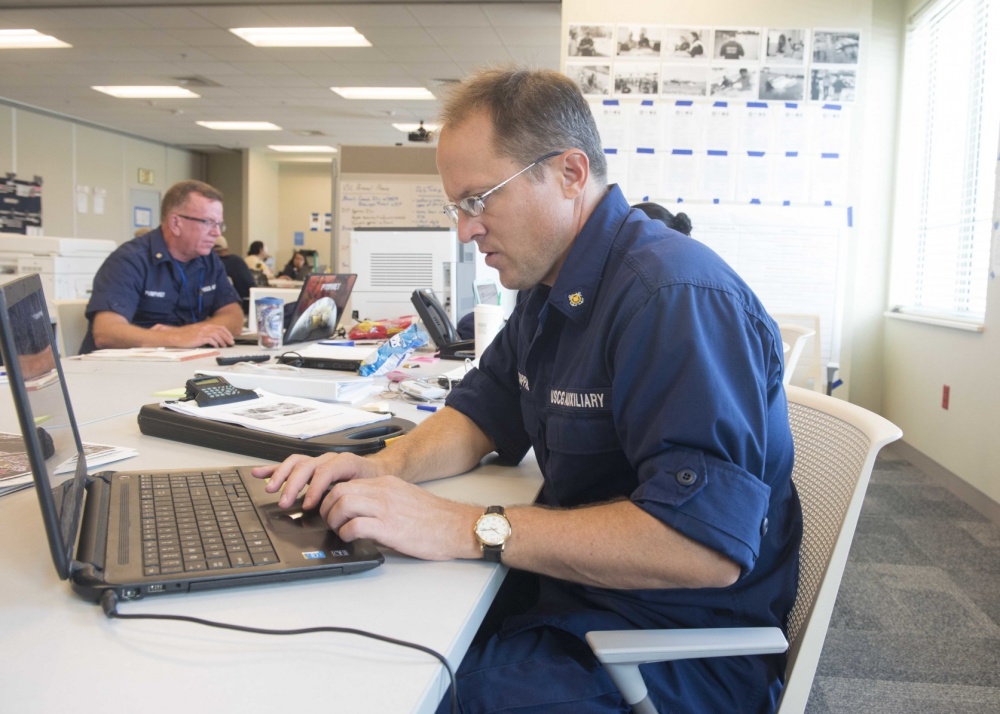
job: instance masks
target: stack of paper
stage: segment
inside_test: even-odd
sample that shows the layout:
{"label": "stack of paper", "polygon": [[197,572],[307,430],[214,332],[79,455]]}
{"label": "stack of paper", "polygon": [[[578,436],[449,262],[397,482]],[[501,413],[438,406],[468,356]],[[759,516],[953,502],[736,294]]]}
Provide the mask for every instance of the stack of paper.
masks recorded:
{"label": "stack of paper", "polygon": [[276,395],[257,389],[258,398],[229,404],[204,407],[199,407],[195,401],[163,401],[160,406],[189,415],[221,422],[236,424],[252,429],[302,439],[306,439],[373,423],[390,418],[390,414],[378,414],[349,407],[319,402],[315,400]]}
{"label": "stack of paper", "polygon": [[372,378],[321,370],[302,369],[282,364],[257,364],[244,362],[229,367],[214,369],[198,369],[196,374],[210,376],[221,376],[234,386],[244,389],[263,389],[274,394],[315,399],[322,401],[355,404],[363,400],[378,387]]}
{"label": "stack of paper", "polygon": [[165,361],[177,362],[218,355],[219,351],[213,348],[168,348],[161,347],[155,348],[102,349],[81,355],[77,358],[84,360],[110,360]]}

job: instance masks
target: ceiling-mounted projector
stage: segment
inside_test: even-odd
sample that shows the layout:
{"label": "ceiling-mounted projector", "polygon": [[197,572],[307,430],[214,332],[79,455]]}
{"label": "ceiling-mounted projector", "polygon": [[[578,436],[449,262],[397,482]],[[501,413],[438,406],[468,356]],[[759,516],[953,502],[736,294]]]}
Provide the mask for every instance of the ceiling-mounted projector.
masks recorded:
{"label": "ceiling-mounted projector", "polygon": [[422,142],[426,143],[431,141],[432,136],[432,132],[430,132],[423,126],[423,122],[421,121],[419,126],[416,130],[409,133],[408,136],[409,141],[414,142]]}

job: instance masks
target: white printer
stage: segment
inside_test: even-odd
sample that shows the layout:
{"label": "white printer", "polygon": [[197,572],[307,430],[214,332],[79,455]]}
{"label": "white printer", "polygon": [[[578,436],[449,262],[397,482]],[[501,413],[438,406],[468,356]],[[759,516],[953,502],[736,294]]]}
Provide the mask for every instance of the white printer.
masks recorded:
{"label": "white printer", "polygon": [[40,274],[50,314],[55,315],[52,300],[89,299],[95,274],[105,259],[118,245],[112,240],[0,234],[0,283],[7,282],[18,276],[34,273]]}

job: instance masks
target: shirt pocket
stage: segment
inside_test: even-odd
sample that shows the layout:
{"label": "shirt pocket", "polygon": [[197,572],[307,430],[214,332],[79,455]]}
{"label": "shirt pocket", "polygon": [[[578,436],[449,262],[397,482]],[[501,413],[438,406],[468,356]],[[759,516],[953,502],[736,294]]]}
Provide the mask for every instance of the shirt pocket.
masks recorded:
{"label": "shirt pocket", "polygon": [[545,472],[546,482],[545,493],[552,498],[550,505],[570,507],[628,497],[638,484],[637,476],[627,459],[620,443],[611,412],[591,412],[584,415],[549,414],[545,422],[546,468]]}
{"label": "shirt pocket", "polygon": [[155,297],[144,294],[140,297],[135,316],[134,321],[140,324],[153,324],[158,323],[171,324],[175,321],[174,316],[173,301],[167,297]]}

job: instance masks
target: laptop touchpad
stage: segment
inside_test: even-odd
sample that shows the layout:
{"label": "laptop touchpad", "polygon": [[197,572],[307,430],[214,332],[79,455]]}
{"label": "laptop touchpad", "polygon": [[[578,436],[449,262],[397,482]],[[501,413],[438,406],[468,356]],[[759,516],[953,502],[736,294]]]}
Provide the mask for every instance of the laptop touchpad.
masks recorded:
{"label": "laptop touchpad", "polygon": [[293,506],[283,509],[274,504],[261,509],[274,529],[279,532],[297,531],[310,530],[308,531],[328,530],[328,526],[321,516],[318,509],[302,510],[301,501],[297,501]]}

